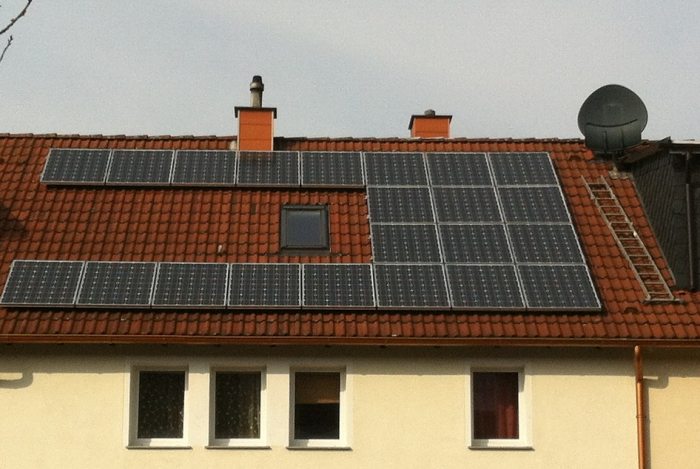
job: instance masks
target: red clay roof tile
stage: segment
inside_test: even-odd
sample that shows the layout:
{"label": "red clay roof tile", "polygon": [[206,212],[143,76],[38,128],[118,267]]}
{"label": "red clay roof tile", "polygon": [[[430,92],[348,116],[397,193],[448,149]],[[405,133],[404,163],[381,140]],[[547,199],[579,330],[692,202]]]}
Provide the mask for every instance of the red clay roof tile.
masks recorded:
{"label": "red clay roof tile", "polygon": [[[371,262],[371,252],[365,195],[363,190],[137,189],[48,187],[38,182],[45,158],[51,147],[106,148],[229,149],[232,137],[151,137],[24,135],[0,134],[0,170],[4,176],[0,197],[0,284],[4,281],[14,258],[99,260],[229,262]],[[247,312],[34,310],[0,308],[0,341],[44,340],[58,342],[75,340],[125,342],[138,340],[216,342],[250,340],[254,342],[315,341],[346,343],[417,341],[421,343],[462,343],[495,340],[505,343],[552,343],[614,343],[648,340],[670,343],[700,338],[700,293],[678,292],[681,303],[645,304],[644,293],[584,186],[583,178],[606,176],[612,168],[606,162],[594,161],[580,140],[531,139],[516,140],[418,139],[274,139],[278,150],[364,151],[548,151],[552,157],[605,310],[599,314],[515,314],[403,312],[397,313],[251,311]],[[279,252],[279,209],[283,203],[298,204],[308,201],[330,205],[331,255],[319,256],[287,256]],[[610,178],[610,183],[667,281],[673,280],[630,179]]]}

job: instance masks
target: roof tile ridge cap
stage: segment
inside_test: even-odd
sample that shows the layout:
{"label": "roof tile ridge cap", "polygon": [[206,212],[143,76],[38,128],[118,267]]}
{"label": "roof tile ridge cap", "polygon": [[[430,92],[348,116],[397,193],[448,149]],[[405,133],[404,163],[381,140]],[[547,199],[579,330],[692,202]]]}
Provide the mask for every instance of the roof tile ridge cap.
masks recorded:
{"label": "roof tile ridge cap", "polygon": [[76,138],[85,139],[92,138],[115,139],[213,139],[226,140],[235,139],[237,136],[225,135],[169,135],[165,134],[161,135],[150,135],[144,134],[138,135],[116,134],[89,134],[35,133],[0,133],[0,137],[8,137],[13,138],[20,137],[24,138],[28,137],[41,138]]}
{"label": "roof tile ridge cap", "polygon": [[[583,144],[584,140],[580,138],[572,137],[558,138],[560,137],[545,137],[541,138],[533,137],[516,138],[510,137],[447,137],[441,138],[430,139],[430,141],[444,141],[467,142],[554,142],[577,143]],[[401,141],[412,142],[420,139],[409,137],[314,137],[298,136],[296,137],[275,137],[275,139],[290,141],[321,141],[325,142],[330,141],[355,141],[359,142],[364,141]]]}

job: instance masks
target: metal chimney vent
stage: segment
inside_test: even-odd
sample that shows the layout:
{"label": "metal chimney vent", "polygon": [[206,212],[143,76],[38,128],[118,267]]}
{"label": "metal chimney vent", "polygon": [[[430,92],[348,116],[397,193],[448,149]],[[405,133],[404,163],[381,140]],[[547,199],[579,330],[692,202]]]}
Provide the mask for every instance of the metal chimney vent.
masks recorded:
{"label": "metal chimney vent", "polygon": [[262,98],[264,87],[261,76],[255,75],[250,85],[251,97],[251,102],[250,106],[253,107],[258,108],[262,107]]}

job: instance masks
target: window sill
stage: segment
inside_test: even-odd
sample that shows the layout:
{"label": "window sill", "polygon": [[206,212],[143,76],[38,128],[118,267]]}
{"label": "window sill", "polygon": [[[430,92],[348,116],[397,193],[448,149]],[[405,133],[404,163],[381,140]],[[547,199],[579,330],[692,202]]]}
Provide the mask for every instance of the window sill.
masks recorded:
{"label": "window sill", "polygon": [[184,445],[127,445],[126,448],[130,450],[189,450],[193,449],[192,446]]}
{"label": "window sill", "polygon": [[204,449],[217,450],[270,450],[272,446],[264,445],[207,445]]}
{"label": "window sill", "polygon": [[286,449],[295,451],[297,450],[306,451],[304,450],[315,451],[348,451],[352,451],[352,448],[348,446],[338,445],[337,446],[331,445],[313,445],[305,446],[298,444],[293,444],[286,447]]}
{"label": "window sill", "polygon": [[526,443],[512,442],[514,443],[480,444],[472,444],[467,447],[471,450],[503,450],[526,451],[534,451],[534,447],[530,443]]}

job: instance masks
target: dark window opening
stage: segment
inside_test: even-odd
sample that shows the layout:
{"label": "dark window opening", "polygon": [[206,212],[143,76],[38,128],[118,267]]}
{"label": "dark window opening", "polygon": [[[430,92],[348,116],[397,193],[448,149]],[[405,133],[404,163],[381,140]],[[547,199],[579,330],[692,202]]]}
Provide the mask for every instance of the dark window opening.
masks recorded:
{"label": "dark window opening", "polygon": [[300,372],[295,374],[294,401],[294,439],[340,439],[340,374],[327,372]]}
{"label": "dark window opening", "polygon": [[260,438],[260,408],[261,376],[260,372],[217,372],[215,379],[215,439]]}
{"label": "dark window opening", "polygon": [[138,415],[137,438],[183,438],[184,405],[185,372],[141,371],[139,375],[138,398]]}
{"label": "dark window opening", "polygon": [[473,372],[472,377],[473,433],[473,439],[519,439],[518,407],[519,385],[519,372]]}
{"label": "dark window opening", "polygon": [[286,206],[282,208],[281,233],[281,249],[294,249],[325,250],[329,249],[328,220],[328,211],[326,206]]}

